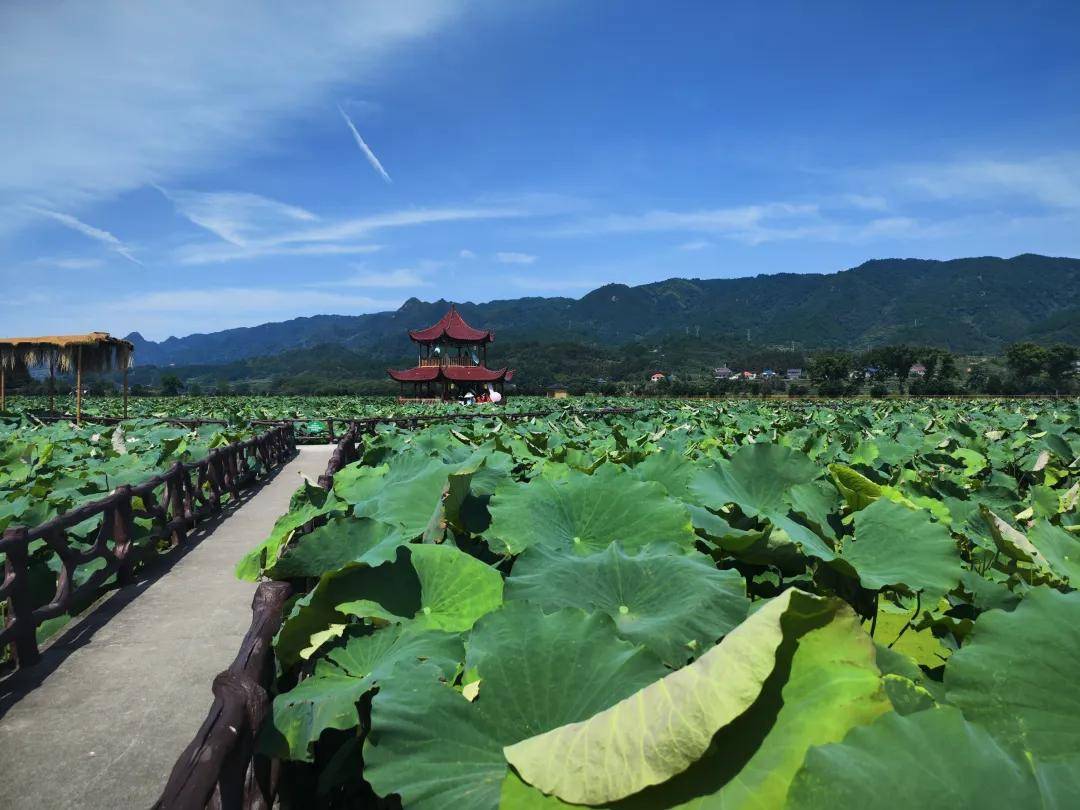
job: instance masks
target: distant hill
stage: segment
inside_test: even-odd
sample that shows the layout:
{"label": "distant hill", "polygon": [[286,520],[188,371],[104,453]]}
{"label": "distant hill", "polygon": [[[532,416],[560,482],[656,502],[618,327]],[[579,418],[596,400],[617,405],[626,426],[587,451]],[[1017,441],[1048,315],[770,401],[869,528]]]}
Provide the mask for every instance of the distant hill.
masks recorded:
{"label": "distant hill", "polygon": [[[840,347],[856,349],[896,342],[937,345],[961,352],[990,353],[1020,339],[1080,343],[1080,260],[1027,254],[1008,259],[985,257],[941,261],[906,259],[874,260],[835,274],[777,274],[731,279],[675,279],[632,287],[620,284],[604,285],[579,299],[531,297],[478,304],[458,302],[459,309],[468,322],[496,331],[495,353],[503,341],[544,345],[556,341],[607,347],[681,334],[702,338],[715,345],[750,344],[761,346],[794,344],[805,350]],[[132,333],[138,365],[215,365],[335,344],[369,359],[374,365],[411,354],[406,329],[428,326],[444,314],[448,301],[424,302],[412,297],[397,311],[354,316],[324,315],[152,342]]]}

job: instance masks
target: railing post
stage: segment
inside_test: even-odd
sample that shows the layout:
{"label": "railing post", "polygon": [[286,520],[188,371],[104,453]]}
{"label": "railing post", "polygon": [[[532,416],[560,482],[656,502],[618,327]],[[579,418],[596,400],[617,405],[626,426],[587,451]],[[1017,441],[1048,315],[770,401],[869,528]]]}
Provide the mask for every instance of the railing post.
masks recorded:
{"label": "railing post", "polygon": [[13,643],[13,656],[19,668],[35,664],[40,658],[33,615],[33,606],[29,580],[28,551],[28,528],[21,526],[4,529],[5,569],[5,580],[11,583],[7,604],[6,626],[15,628]]}
{"label": "railing post", "polygon": [[336,443],[335,433],[334,428],[334,419],[332,418],[327,419],[328,429],[329,443]]}
{"label": "railing post", "polygon": [[177,461],[173,466],[168,475],[166,497],[167,501],[165,511],[167,524],[172,524],[171,541],[174,547],[178,546],[186,540],[187,522],[185,488],[185,470],[182,462]]}
{"label": "railing post", "polygon": [[133,530],[131,485],[122,485],[114,491],[120,496],[112,511],[113,526],[112,533],[114,551],[119,563],[117,578],[118,585],[122,587],[131,583],[134,579],[134,567],[135,561],[132,555],[132,540]]}

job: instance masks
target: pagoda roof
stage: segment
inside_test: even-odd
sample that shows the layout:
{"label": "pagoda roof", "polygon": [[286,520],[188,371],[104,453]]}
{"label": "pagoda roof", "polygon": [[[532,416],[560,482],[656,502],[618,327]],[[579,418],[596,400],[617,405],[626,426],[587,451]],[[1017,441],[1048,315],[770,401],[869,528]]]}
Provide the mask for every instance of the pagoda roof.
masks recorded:
{"label": "pagoda roof", "polygon": [[432,343],[444,338],[465,343],[477,343],[490,342],[494,340],[494,336],[491,331],[474,328],[467,324],[452,304],[450,310],[435,324],[425,329],[409,331],[410,338],[414,341],[420,343]]}
{"label": "pagoda roof", "polygon": [[442,379],[458,382],[489,382],[512,379],[513,371],[506,368],[494,370],[481,366],[419,366],[405,370],[387,370],[390,377],[399,382],[424,382]]}

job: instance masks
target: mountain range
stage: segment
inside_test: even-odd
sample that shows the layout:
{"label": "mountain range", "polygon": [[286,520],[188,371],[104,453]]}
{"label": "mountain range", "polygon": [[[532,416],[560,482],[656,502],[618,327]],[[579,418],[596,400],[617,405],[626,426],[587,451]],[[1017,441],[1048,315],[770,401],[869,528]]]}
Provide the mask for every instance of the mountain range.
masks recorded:
{"label": "mountain range", "polygon": [[[604,347],[690,336],[717,345],[796,346],[806,352],[821,348],[857,349],[897,342],[934,345],[965,353],[995,353],[1016,340],[1080,343],[1080,259],[1024,254],[1009,259],[986,257],[949,260],[895,259],[872,260],[851,269],[831,274],[780,273],[741,278],[668,280],[636,286],[609,283],[577,299],[528,297],[479,303],[456,302],[467,322],[496,332],[495,354],[501,341],[541,346],[554,343]],[[151,342],[131,333],[137,365],[222,365],[325,346],[341,347],[373,364],[409,357],[412,352],[406,330],[425,327],[440,319],[450,304],[443,299],[428,303],[413,297],[395,311],[358,315],[322,315]]]}

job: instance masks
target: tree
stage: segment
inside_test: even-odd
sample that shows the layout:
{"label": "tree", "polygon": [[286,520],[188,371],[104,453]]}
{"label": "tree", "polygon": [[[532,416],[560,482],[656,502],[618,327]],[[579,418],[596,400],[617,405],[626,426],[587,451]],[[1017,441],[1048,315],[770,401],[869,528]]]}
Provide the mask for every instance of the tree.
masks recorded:
{"label": "tree", "polygon": [[160,385],[163,396],[178,396],[184,387],[183,384],[177,375],[172,373],[167,373],[161,376]]}
{"label": "tree", "polygon": [[1044,370],[1057,389],[1061,387],[1069,377],[1073,375],[1076,361],[1080,355],[1076,347],[1065,344],[1056,344],[1045,349]]}
{"label": "tree", "polygon": [[851,371],[856,367],[853,356],[845,351],[833,351],[816,354],[811,360],[809,366],[810,377],[819,383],[819,393],[824,396],[835,396],[843,393]]}
{"label": "tree", "polygon": [[919,350],[914,347],[902,344],[879,347],[871,350],[865,356],[866,363],[883,371],[886,378],[893,377],[897,379],[900,390],[903,391],[903,386],[909,375],[911,366],[918,360]]}
{"label": "tree", "polygon": [[850,353],[843,351],[821,352],[810,360],[809,371],[810,375],[815,381],[836,383],[846,381],[855,366],[853,357]]}
{"label": "tree", "polygon": [[1020,342],[1009,346],[1006,351],[1006,361],[1011,372],[1023,383],[1027,383],[1044,371],[1048,358],[1046,349],[1032,342]]}

